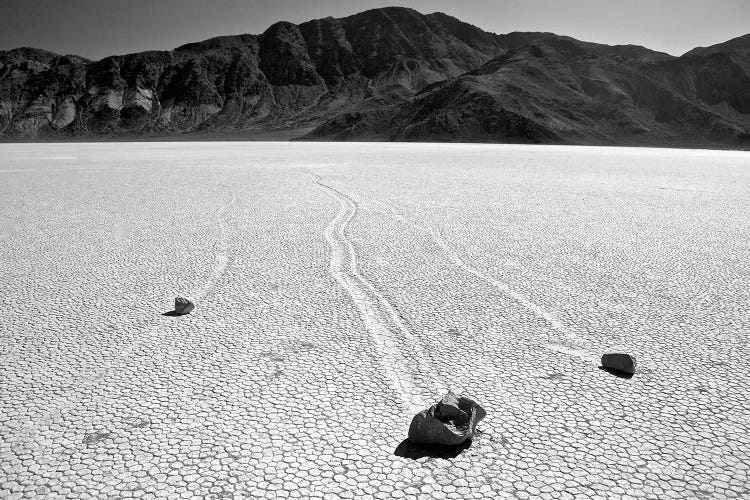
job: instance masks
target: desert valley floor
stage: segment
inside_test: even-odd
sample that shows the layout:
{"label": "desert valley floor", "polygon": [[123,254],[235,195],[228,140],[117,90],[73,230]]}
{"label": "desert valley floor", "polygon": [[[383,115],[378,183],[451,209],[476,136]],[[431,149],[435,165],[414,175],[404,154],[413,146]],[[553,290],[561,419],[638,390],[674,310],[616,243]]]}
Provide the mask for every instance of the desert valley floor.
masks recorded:
{"label": "desert valley floor", "polygon": [[[0,144],[0,498],[612,498],[750,498],[750,223],[750,152],[487,145],[269,143],[100,143],[96,144]],[[488,411],[471,446],[456,456],[428,456],[404,442],[412,415],[450,388],[476,400]],[[628,380],[599,369],[599,356],[611,350],[637,355],[638,372]],[[177,295],[194,297],[198,306],[189,316],[165,316]]]}

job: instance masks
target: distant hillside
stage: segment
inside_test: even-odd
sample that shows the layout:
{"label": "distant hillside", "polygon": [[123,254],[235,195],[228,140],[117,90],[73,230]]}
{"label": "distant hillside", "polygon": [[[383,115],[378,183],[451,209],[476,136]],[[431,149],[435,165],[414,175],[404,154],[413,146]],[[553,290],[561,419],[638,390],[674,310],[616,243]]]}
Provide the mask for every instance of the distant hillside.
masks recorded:
{"label": "distant hillside", "polygon": [[341,140],[467,141],[592,144],[638,144],[743,147],[750,145],[750,35],[675,57],[637,46],[611,46],[589,43],[548,33],[492,34],[441,13],[424,15],[410,9],[392,7],[372,10],[341,19],[324,18],[302,24],[276,23],[262,34],[219,37],[166,51],[136,53],[94,61],[25,47],[0,53],[0,137],[6,140],[108,138],[142,138],[187,134],[193,137],[280,130],[309,131],[304,139]]}

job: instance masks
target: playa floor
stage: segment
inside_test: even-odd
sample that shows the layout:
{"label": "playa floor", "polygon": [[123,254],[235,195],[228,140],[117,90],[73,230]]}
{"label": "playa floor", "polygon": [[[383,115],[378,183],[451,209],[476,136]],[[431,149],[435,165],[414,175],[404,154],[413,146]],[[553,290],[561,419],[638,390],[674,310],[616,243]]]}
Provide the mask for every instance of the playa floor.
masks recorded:
{"label": "playa floor", "polygon": [[[267,143],[0,144],[0,498],[555,498],[750,498],[750,346],[750,155],[741,152],[486,145]],[[405,442],[412,415],[450,389],[472,398],[488,411],[471,446],[457,453],[416,448]],[[638,372],[628,380],[598,368],[604,352],[628,352],[637,356]],[[195,298],[197,308],[188,316],[167,316],[177,295]]]}

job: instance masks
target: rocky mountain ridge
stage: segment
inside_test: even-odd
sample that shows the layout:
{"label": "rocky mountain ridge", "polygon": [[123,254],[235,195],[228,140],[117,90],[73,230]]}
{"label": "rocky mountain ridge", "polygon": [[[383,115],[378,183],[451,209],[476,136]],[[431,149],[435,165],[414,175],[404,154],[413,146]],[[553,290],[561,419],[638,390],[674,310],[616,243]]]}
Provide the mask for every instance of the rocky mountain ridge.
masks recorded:
{"label": "rocky mountain ridge", "polygon": [[423,15],[411,9],[393,7],[372,10],[344,18],[324,18],[297,25],[286,22],[275,23],[260,35],[224,36],[182,46],[170,51],[154,51],[108,57],[99,61],[28,48],[0,52],[0,138],[7,140],[44,140],[172,137],[189,133],[193,137],[288,130],[305,139],[340,140],[465,141],[594,144],[697,145],[743,147],[750,145],[750,35],[676,57],[637,46],[606,46],[547,33],[492,34],[441,13]]}

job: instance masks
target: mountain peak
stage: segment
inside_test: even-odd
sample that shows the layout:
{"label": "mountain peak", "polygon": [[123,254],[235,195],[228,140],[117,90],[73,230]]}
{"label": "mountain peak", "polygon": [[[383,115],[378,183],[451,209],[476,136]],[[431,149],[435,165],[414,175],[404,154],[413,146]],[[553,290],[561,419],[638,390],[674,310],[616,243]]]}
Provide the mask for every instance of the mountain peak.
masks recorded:
{"label": "mountain peak", "polygon": [[0,51],[0,58],[7,59],[28,60],[47,64],[56,58],[61,57],[60,54],[45,50],[31,47],[20,47],[5,51]]}
{"label": "mountain peak", "polygon": [[636,45],[603,45],[548,33],[514,32],[498,36],[442,12],[423,14],[407,7],[383,7],[340,18],[327,17],[299,24],[279,20],[259,35],[220,36],[165,51],[151,51],[108,57],[96,62],[26,47],[0,53],[0,138],[144,135],[239,133],[280,129],[310,131],[309,138],[352,139],[657,144],[684,140],[694,144],[739,144],[750,139],[750,35],[691,52],[690,57],[677,58]]}
{"label": "mountain peak", "polygon": [[750,34],[746,34],[729,40],[725,42],[720,43],[706,47],[697,47],[686,53],[681,57],[704,56],[715,53],[746,53],[750,52]]}
{"label": "mountain peak", "polygon": [[373,16],[390,15],[411,15],[422,16],[425,15],[412,8],[397,6],[386,6],[384,7],[372,8],[352,15],[347,17],[357,16],[365,18]]}

